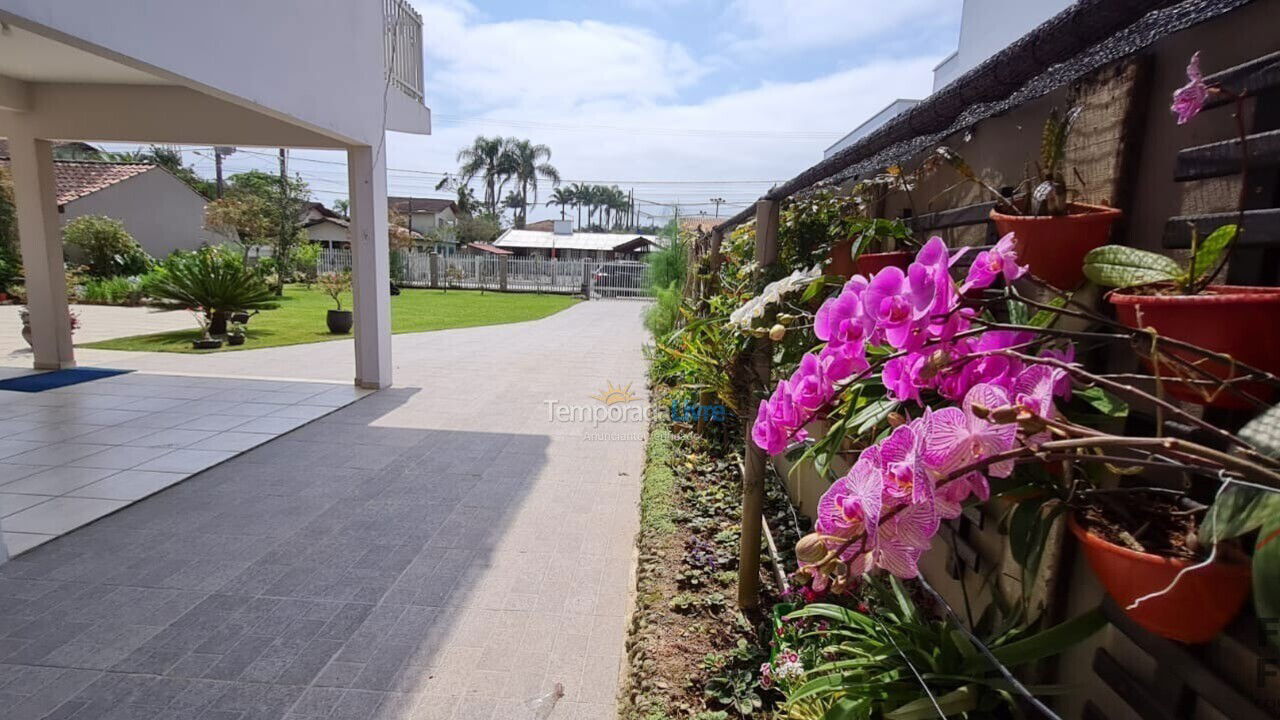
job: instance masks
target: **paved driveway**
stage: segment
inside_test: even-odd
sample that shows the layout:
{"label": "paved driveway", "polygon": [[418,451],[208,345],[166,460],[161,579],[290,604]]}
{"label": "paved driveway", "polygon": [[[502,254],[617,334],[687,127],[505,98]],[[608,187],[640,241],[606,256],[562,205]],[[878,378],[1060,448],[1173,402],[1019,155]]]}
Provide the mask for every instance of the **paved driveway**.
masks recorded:
{"label": "paved driveway", "polygon": [[[80,325],[74,336],[75,343],[85,343],[143,334],[193,328],[197,325],[191,314],[185,311],[165,311],[143,307],[123,307],[88,305],[72,305],[71,309],[79,317]],[[20,305],[0,305],[0,365],[31,367],[31,351],[21,336]]]}
{"label": "paved driveway", "polygon": [[[397,384],[0,566],[0,698],[6,718],[142,718],[240,720],[263,718],[531,718],[523,702],[563,682],[566,694],[551,718],[611,719],[621,661],[642,460],[644,373],[640,303],[587,302],[538,322],[396,337]],[[228,360],[264,353],[263,362],[292,362],[299,373],[333,372],[349,378],[349,346],[338,343],[237,353]],[[610,384],[627,386],[642,399],[606,406],[613,421],[604,416],[596,396]],[[333,369],[316,365],[326,346],[333,346]]]}

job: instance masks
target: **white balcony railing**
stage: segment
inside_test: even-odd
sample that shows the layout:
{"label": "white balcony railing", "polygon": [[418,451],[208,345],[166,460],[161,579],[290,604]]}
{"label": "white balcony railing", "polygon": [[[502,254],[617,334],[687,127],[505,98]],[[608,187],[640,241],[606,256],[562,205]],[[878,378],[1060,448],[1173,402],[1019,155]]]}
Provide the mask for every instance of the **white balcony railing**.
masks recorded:
{"label": "white balcony railing", "polygon": [[383,0],[385,24],[384,47],[384,63],[389,75],[389,82],[418,102],[422,102],[424,98],[423,41],[422,17],[410,5],[407,0]]}

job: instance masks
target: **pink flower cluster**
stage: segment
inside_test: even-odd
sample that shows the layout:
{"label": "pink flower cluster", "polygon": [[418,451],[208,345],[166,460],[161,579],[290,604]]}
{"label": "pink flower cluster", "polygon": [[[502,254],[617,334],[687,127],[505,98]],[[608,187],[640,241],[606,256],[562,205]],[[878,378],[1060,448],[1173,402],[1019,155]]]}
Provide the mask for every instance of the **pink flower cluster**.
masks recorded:
{"label": "pink flower cluster", "polygon": [[[885,346],[898,353],[882,367],[881,377],[892,399],[919,401],[923,390],[934,390],[944,398],[957,401],[979,382],[1009,387],[1023,366],[1004,357],[984,354],[1019,345],[1030,338],[1018,333],[994,332],[956,337],[970,330],[974,310],[961,306],[962,293],[990,287],[999,277],[1010,283],[1025,273],[1025,267],[1017,265],[1012,233],[1001,239],[993,249],[978,253],[962,286],[957,288],[949,269],[963,254],[963,250],[950,257],[943,241],[935,236],[923,246],[907,270],[888,266],[870,278],[855,276],[845,284],[840,294],[827,300],[815,315],[815,335],[827,343],[818,354],[806,354],[790,379],[781,381],[770,399],[761,403],[753,430],[753,441],[771,455],[784,451],[790,442],[804,439],[803,426],[834,398],[838,384],[868,369],[867,350],[869,345]],[[966,362],[959,362],[965,356],[975,356]]]}
{"label": "pink flower cluster", "polygon": [[[752,439],[770,455],[783,451],[791,440],[804,439],[803,426],[835,398],[841,382],[869,369],[868,347],[879,346],[879,355],[892,354],[880,374],[891,398],[923,404],[922,393],[928,390],[946,403],[937,409],[926,406],[922,415],[893,429],[886,437],[862,452],[850,471],[826,492],[818,505],[817,539],[844,567],[834,572],[819,550],[808,559],[809,591],[819,593],[878,567],[904,579],[916,576],[919,557],[928,547],[942,519],[958,517],[964,502],[972,496],[984,500],[989,496],[989,477],[1007,477],[1013,470],[1012,459],[967,472],[961,470],[1040,438],[1019,439],[1016,424],[991,422],[988,411],[1013,405],[1049,419],[1057,416],[1053,398],[1070,396],[1068,373],[1044,364],[1025,362],[1000,351],[1020,347],[1037,338],[1034,332],[999,330],[972,333],[974,310],[961,303],[966,291],[989,288],[998,278],[1010,283],[1026,272],[1017,264],[1013,236],[1008,234],[990,250],[978,254],[959,288],[949,273],[959,254],[950,257],[941,239],[931,238],[905,272],[890,266],[870,278],[854,277],[816,313],[815,334],[827,344],[817,353],[805,355],[795,373],[760,407]],[[1071,362],[1071,349],[1044,351],[1041,355]]]}
{"label": "pink flower cluster", "polygon": [[[838,551],[853,578],[878,568],[903,578],[916,577],[919,557],[929,546],[941,519],[958,517],[964,500],[972,495],[984,500],[990,495],[987,475],[1006,478],[1013,470],[1012,460],[994,463],[983,472],[973,470],[941,484],[937,481],[973,463],[1013,449],[1018,442],[1016,424],[996,424],[975,413],[975,407],[994,408],[1009,406],[1013,400],[1004,388],[984,383],[971,387],[960,406],[925,411],[923,416],[895,428],[887,437],[862,452],[850,472],[831,486],[819,502],[816,529],[830,551]],[[825,579],[816,574],[814,590],[821,591]]]}

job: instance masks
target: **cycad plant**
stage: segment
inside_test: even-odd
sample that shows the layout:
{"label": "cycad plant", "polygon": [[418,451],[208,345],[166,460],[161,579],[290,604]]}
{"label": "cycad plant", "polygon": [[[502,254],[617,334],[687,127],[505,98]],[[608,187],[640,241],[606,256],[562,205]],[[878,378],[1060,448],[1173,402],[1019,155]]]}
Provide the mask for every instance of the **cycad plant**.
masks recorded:
{"label": "cycad plant", "polygon": [[219,247],[207,247],[193,252],[177,252],[166,259],[160,269],[148,283],[147,294],[164,304],[179,308],[200,309],[207,321],[208,333],[212,335],[226,334],[228,316],[237,311],[269,309],[277,307],[273,292],[253,270],[249,268],[235,252]]}

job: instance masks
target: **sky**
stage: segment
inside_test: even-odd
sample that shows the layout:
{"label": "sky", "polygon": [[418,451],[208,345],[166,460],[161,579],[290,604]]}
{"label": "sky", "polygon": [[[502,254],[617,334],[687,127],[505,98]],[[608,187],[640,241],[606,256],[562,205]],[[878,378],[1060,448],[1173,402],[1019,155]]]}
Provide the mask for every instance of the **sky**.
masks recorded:
{"label": "sky", "polygon": [[[644,212],[667,217],[678,204],[681,215],[714,214],[713,196],[726,200],[719,213],[731,214],[822,158],[823,150],[894,99],[925,97],[931,86],[933,67],[956,48],[961,0],[581,0],[410,0],[424,17],[426,102],[433,112],[433,135],[388,134],[389,194],[434,197],[448,195],[433,189],[443,173],[457,170],[456,153],[479,134],[517,136],[550,146],[554,164],[566,182],[601,182],[634,192]],[[327,204],[346,195],[342,153],[291,150],[289,167],[309,182],[316,197]],[[227,159],[227,173],[254,167],[275,171],[274,153],[247,149]],[[209,150],[192,150],[185,157],[204,174],[213,176]],[[530,213],[530,220],[559,215],[544,204]],[[538,188],[543,204],[551,185]]]}

